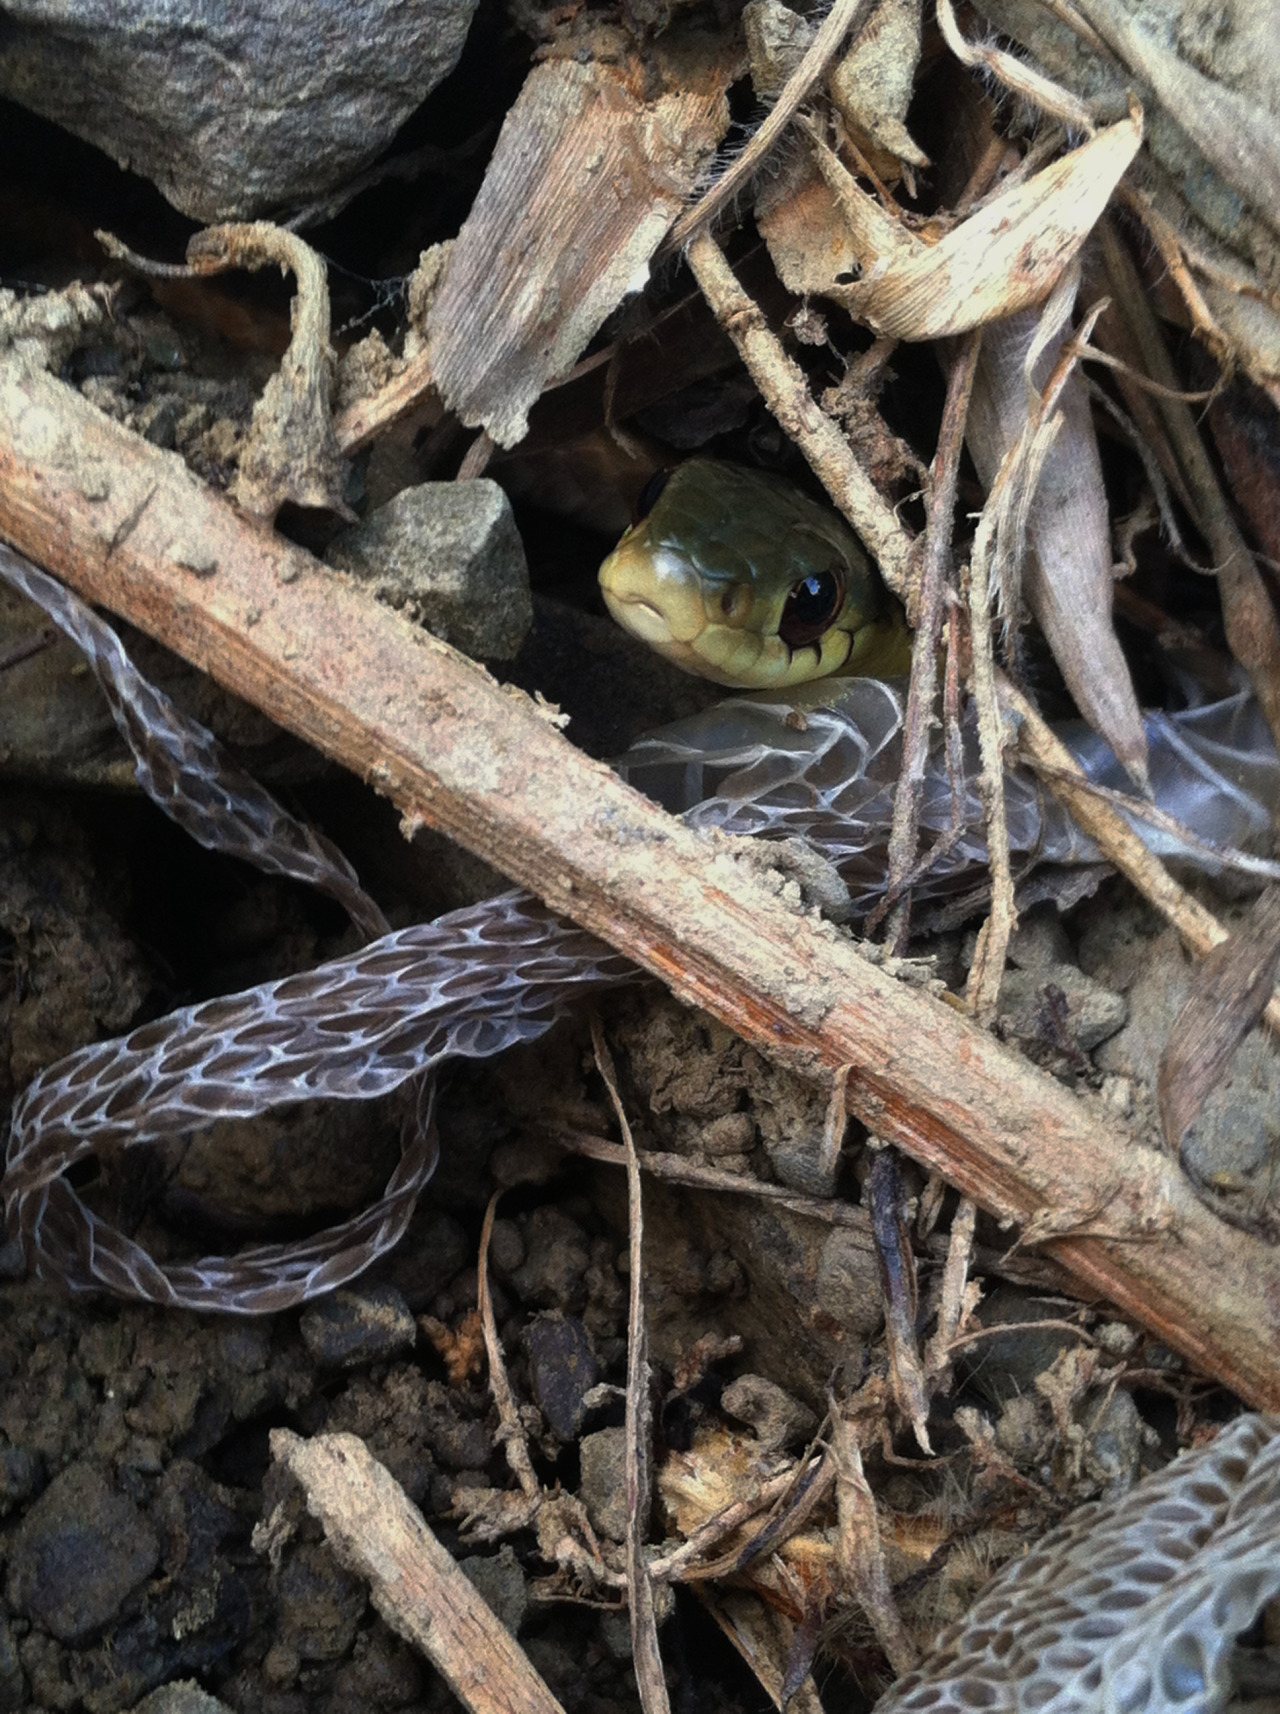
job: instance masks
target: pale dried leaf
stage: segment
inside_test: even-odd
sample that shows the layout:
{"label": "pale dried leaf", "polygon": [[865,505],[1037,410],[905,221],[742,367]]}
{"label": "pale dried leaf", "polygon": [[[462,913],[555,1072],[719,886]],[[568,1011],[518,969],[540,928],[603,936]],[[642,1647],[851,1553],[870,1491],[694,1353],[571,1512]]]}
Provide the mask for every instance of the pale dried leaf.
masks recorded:
{"label": "pale dried leaf", "polygon": [[[1057,400],[1058,431],[1044,449],[1037,480],[1028,471],[1017,485],[1027,501],[1021,592],[1046,637],[1078,707],[1136,778],[1146,780],[1146,739],[1128,667],[1112,624],[1113,585],[1109,517],[1096,438],[1085,383],[1077,368],[1066,378]],[[966,441],[981,479],[990,492],[1002,465],[1036,424],[1042,390],[1059,361],[1071,330],[1066,320],[1074,292],[1069,290],[1057,307],[1060,312],[1026,310],[986,328],[966,426]],[[1016,614],[1018,591],[1004,583],[1005,612]]]}
{"label": "pale dried leaf", "polygon": [[929,158],[911,137],[904,122],[914,91],[915,72],[920,56],[921,0],[882,0],[870,21],[832,72],[829,84],[830,95],[857,142],[921,169],[930,166]]}
{"label": "pale dried leaf", "polygon": [[874,278],[828,292],[877,333],[918,341],[956,334],[1026,308],[1042,300],[1061,277],[1104,209],[1142,139],[1142,119],[1137,115],[1101,131],[1094,139],[993,200],[931,248],[891,265]]}
{"label": "pale dried leaf", "polygon": [[1159,1068],[1158,1095],[1162,1126],[1168,1147],[1176,1150],[1214,1087],[1221,1081],[1239,1044],[1259,1020],[1273,992],[1280,967],[1280,889],[1270,888],[1255,901],[1237,929],[1208,955],[1195,973],[1194,985],[1171,1030]]}

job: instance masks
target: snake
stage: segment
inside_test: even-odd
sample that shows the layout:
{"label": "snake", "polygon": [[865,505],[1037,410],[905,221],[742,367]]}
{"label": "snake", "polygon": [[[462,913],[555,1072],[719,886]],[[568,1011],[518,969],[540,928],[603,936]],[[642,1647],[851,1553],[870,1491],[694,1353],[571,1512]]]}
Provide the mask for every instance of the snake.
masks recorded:
{"label": "snake", "polygon": [[[6,1152],[5,1209],[33,1273],[70,1289],[245,1316],[280,1310],[349,1282],[398,1241],[436,1161],[430,1123],[434,1070],[449,1057],[484,1058],[541,1035],[582,995],[634,979],[635,969],[610,947],[520,890],[388,934],[347,863],[242,774],[214,739],[140,676],[110,625],[63,585],[0,544],[0,572],[82,648],[155,801],[203,843],[324,888],[343,902],[368,943],[315,969],[180,1009],[111,1040],[88,1044],[38,1074],[15,1103]],[[684,667],[743,693],[635,743],[617,766],[632,783],[700,827],[806,839],[841,870],[855,916],[884,896],[887,839],[902,742],[906,627],[852,533],[835,514],[773,478],[700,458],[661,478],[642,499],[641,516],[601,568],[603,598],[624,627]],[[1247,1415],[1119,1500],[1085,1510],[998,1576],[918,1666],[882,1698],[876,1714],[1078,1714],[1169,1714],[1222,1709],[1232,1688],[1233,1643],[1280,1589],[1280,1422]],[[304,1098],[367,1099],[407,1086],[412,1092],[402,1158],[380,1199],[355,1217],[302,1242],[257,1245],[230,1256],[163,1264],[83,1202],[67,1171],[92,1153],[174,1138],[223,1118],[247,1118]],[[1146,719],[1155,800],[1185,824],[1186,838],[1147,830],[1148,841],[1214,868],[1214,842],[1250,847],[1268,840],[1280,791],[1280,761],[1256,703],[1244,688],[1218,702]],[[926,779],[920,826],[953,834],[924,886],[946,889],[984,864],[981,804],[970,780],[952,780],[937,757]],[[1096,862],[1092,843],[1017,770],[1008,779],[1010,845],[1030,862]],[[1077,727],[1068,740],[1092,779],[1126,781],[1100,739]]]}

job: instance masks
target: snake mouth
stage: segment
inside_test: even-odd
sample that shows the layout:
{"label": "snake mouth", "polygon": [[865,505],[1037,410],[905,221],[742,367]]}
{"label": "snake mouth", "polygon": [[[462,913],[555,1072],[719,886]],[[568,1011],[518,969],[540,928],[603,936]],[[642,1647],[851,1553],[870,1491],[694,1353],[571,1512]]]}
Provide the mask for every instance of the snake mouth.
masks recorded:
{"label": "snake mouth", "polygon": [[606,604],[614,619],[627,631],[653,648],[669,646],[674,639],[669,617],[650,601],[637,595],[620,593],[606,588],[603,592]]}

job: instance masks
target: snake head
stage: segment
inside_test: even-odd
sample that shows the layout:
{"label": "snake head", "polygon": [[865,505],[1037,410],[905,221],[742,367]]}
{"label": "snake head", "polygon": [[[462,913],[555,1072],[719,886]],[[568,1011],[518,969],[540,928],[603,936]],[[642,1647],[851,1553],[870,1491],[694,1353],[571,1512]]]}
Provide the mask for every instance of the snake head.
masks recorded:
{"label": "snake head", "polygon": [[843,672],[903,670],[905,628],[869,559],[841,518],[778,477],[701,457],[677,467],[657,492],[645,490],[651,505],[600,568],[600,584],[610,612],[623,627],[687,672],[739,689],[778,689]]}

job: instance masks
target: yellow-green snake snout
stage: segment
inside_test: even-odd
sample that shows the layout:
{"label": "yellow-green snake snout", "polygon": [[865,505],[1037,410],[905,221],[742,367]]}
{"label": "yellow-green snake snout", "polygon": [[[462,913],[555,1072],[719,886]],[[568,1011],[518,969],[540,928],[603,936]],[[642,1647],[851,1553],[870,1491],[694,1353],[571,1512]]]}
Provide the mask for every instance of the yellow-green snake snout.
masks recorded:
{"label": "yellow-green snake snout", "polygon": [[857,540],[840,517],[779,478],[710,459],[692,459],[671,473],[649,512],[625,536],[600,569],[600,585],[611,614],[624,628],[687,671],[739,689],[774,689],[803,684],[836,673],[869,672],[887,676],[907,670],[908,636],[901,618]]}

